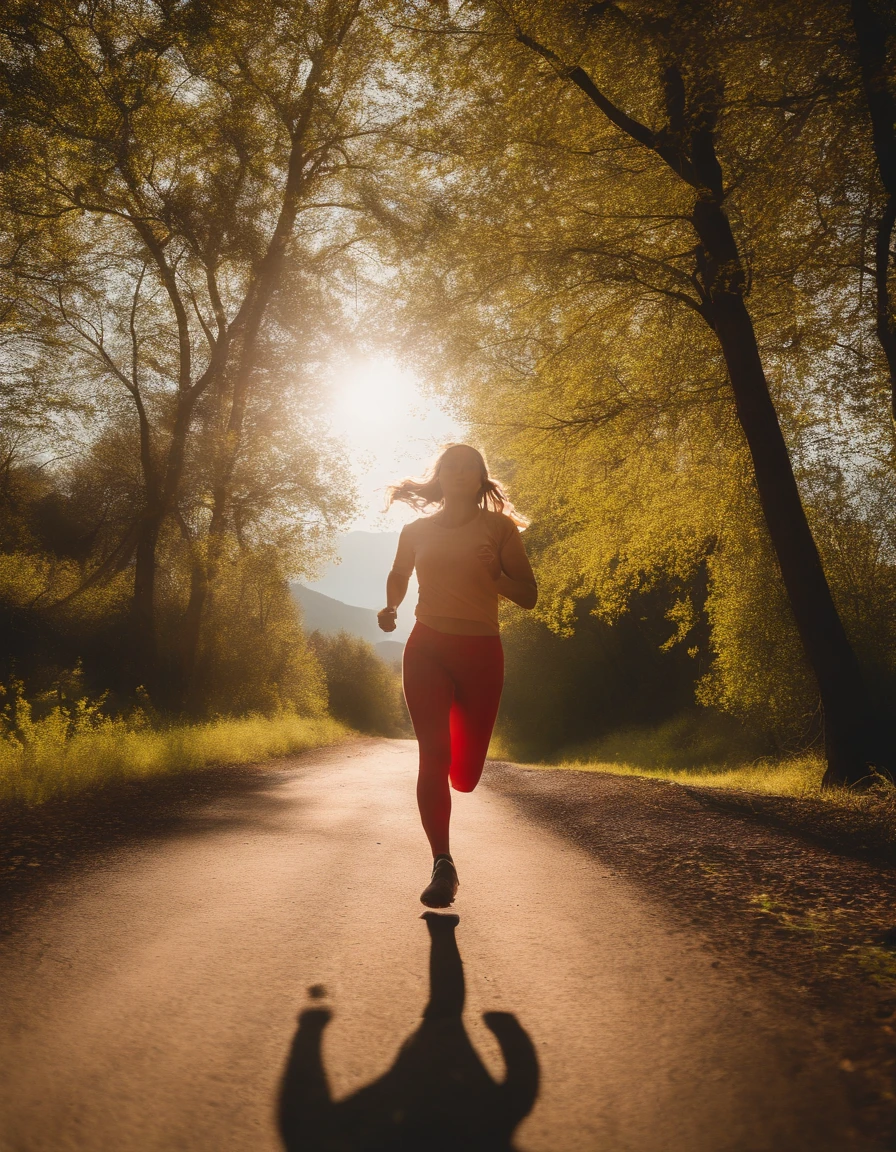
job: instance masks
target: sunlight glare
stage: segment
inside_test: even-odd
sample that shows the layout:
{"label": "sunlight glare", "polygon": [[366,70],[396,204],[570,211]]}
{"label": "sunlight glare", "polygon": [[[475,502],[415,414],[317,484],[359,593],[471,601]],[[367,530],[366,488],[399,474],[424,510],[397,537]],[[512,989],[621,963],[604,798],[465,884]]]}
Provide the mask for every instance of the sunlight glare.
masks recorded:
{"label": "sunlight glare", "polygon": [[355,361],[334,382],[330,410],[332,432],[344,442],[353,465],[362,503],[354,527],[380,531],[393,530],[414,514],[404,507],[395,508],[385,517],[381,514],[387,485],[404,475],[421,473],[442,443],[464,438],[463,426],[423,391],[422,383],[416,375],[388,357],[370,357]]}
{"label": "sunlight glare", "polygon": [[345,373],[335,392],[334,414],[344,420],[361,425],[388,426],[409,413],[420,400],[417,382],[411,373],[402,370],[394,361],[372,358],[357,362]]}

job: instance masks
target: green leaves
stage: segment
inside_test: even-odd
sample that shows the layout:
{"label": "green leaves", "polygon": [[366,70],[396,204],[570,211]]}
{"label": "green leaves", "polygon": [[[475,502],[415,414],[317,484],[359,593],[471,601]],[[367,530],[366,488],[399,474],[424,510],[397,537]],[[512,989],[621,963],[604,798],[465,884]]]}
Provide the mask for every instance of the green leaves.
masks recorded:
{"label": "green leaves", "polygon": [[[868,200],[876,195],[873,156],[863,113],[847,6],[732,3],[712,5],[613,4],[586,11],[539,3],[466,5],[421,36],[432,94],[422,107],[407,172],[416,192],[405,211],[427,243],[416,250],[395,230],[393,253],[405,261],[400,292],[406,343],[467,419],[498,470],[511,474],[513,498],[528,515],[542,593],[537,611],[559,631],[571,629],[577,603],[590,596],[605,619],[619,618],[634,595],[669,578],[686,584],[706,562],[713,668],[700,690],[702,700],[748,716],[782,738],[806,733],[817,702],[759,506],[755,479],[713,325],[713,294],[746,296],[761,359],[840,611],[881,693],[894,679],[889,576],[896,563],[892,514],[869,497],[879,483],[892,485],[894,450],[881,363],[871,341],[874,311],[867,291]],[[704,200],[724,209],[737,247],[727,255],[692,224]],[[828,494],[838,468],[850,474],[848,508],[833,514]],[[841,553],[869,576],[866,594],[849,594]],[[669,613],[687,644],[687,613],[672,601]],[[884,621],[879,645],[862,641],[871,620]]]}
{"label": "green leaves", "polygon": [[[127,570],[133,578],[134,664],[121,678],[149,685],[165,706],[181,707],[208,633],[205,624],[231,553],[264,555],[271,572],[309,571],[350,509],[351,486],[342,461],[321,429],[319,397],[327,350],[347,328],[340,296],[358,234],[358,184],[371,178],[375,140],[395,115],[378,90],[389,56],[383,13],[348,0],[127,5],[109,0],[87,6],[62,0],[31,0],[8,7],[0,24],[0,150],[11,161],[0,177],[0,268],[9,363],[19,365],[8,399],[24,393],[28,377],[50,413],[51,380],[66,380],[64,395],[84,419],[70,440],[47,419],[30,450],[45,457],[68,457],[52,474],[59,489],[92,487],[93,546],[78,575],[85,589]],[[183,639],[171,645],[176,620],[186,621]],[[175,686],[162,702],[159,684]]]}

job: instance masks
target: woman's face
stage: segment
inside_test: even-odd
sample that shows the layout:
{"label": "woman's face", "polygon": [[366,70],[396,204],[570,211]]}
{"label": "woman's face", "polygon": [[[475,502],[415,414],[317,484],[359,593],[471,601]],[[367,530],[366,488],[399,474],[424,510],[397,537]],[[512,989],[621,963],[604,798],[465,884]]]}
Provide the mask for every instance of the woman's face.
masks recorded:
{"label": "woman's face", "polygon": [[448,450],[439,467],[438,477],[444,495],[458,497],[477,497],[482,484],[482,468],[478,455],[471,448],[459,448]]}

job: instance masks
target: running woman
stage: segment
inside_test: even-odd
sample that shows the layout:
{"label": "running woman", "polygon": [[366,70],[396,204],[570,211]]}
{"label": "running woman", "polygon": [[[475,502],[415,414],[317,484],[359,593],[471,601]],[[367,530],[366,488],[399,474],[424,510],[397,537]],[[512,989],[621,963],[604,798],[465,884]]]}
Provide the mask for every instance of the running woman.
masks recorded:
{"label": "running woman", "polygon": [[459,882],[449,846],[450,788],[470,793],[480,780],[503,686],[504,661],[498,622],[498,603],[501,596],[529,610],[537,603],[537,585],[518,530],[524,523],[489,472],[482,454],[468,445],[448,445],[423,481],[407,479],[389,489],[389,505],[400,500],[421,511],[436,509],[404,526],[386,586],[387,606],[377,614],[382,631],[395,631],[398,607],[406,595],[410,575],[416,569],[419,586],[416,622],[404,650],[403,689],[419,746],[418,808],[433,855],[432,878],[419,899],[431,908],[448,907],[455,897]]}

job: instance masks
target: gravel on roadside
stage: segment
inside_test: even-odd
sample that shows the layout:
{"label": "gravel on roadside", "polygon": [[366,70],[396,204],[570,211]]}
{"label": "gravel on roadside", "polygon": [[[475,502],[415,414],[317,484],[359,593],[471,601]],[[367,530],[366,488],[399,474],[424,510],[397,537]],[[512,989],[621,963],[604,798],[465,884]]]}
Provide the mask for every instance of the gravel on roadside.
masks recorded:
{"label": "gravel on roadside", "polygon": [[762,976],[763,984],[795,1005],[838,1056],[861,1131],[887,1149],[896,1147],[896,874],[891,847],[865,834],[851,822],[841,823],[819,802],[728,792],[649,779],[489,762],[483,781],[619,872],[701,934],[721,964],[733,963]]}

